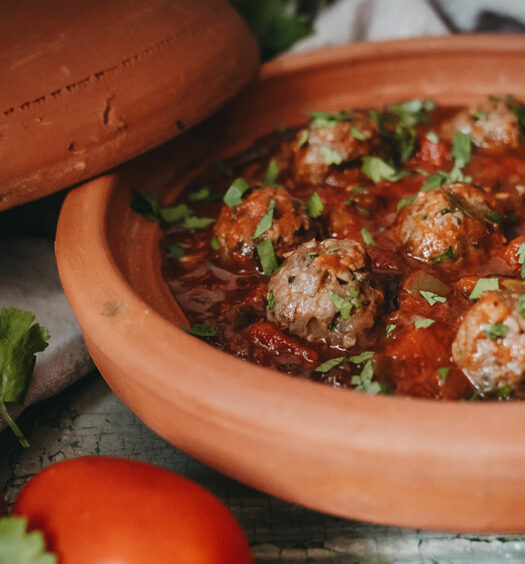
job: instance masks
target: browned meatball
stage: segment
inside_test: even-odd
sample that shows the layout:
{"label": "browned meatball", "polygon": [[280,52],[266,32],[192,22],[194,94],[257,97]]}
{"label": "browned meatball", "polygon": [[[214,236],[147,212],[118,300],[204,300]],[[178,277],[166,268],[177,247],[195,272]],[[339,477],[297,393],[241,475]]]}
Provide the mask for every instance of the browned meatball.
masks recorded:
{"label": "browned meatball", "polygon": [[504,387],[509,386],[514,389],[519,385],[525,374],[525,320],[522,313],[525,309],[524,296],[510,291],[491,291],[483,293],[478,302],[472,306],[466,314],[458,330],[456,338],[452,346],[453,359],[477,389],[484,393],[494,392]]}
{"label": "browned meatball", "polygon": [[319,121],[314,119],[308,129],[299,130],[294,148],[295,178],[297,182],[313,185],[322,183],[329,171],[332,164],[338,165],[352,160],[369,153],[373,146],[378,143],[377,126],[375,122],[369,118],[367,113],[362,111],[354,111],[349,116],[348,121],[321,122],[318,126]]}
{"label": "browned meatball", "polygon": [[[281,256],[307,237],[310,226],[309,218],[301,202],[291,196],[289,192],[283,188],[275,188],[265,187],[254,191],[243,199],[242,203],[232,208],[225,205],[222,208],[214,230],[219,246],[219,251],[223,261],[240,260],[251,258],[258,243],[265,239],[270,239],[273,243],[276,255]],[[270,227],[263,233],[255,239],[253,237],[262,218],[267,213],[272,200],[274,201],[273,220]]]}
{"label": "browned meatball", "polygon": [[452,142],[456,130],[470,134],[473,143],[478,147],[489,150],[500,150],[506,148],[516,148],[519,143],[520,132],[518,119],[505,101],[491,98],[475,107],[459,111],[453,118],[443,123],[440,134],[443,139]]}
{"label": "browned meatball", "polygon": [[433,261],[438,262],[449,259],[456,260],[468,254],[479,245],[480,241],[491,233],[494,228],[490,218],[497,218],[490,206],[488,196],[480,189],[470,184],[456,182],[428,192],[420,192],[412,203],[401,209],[395,221],[394,232],[397,238],[411,256],[429,262]]}
{"label": "browned meatball", "polygon": [[281,328],[310,342],[326,343],[347,348],[354,346],[363,332],[373,327],[380,306],[384,299],[383,291],[375,286],[370,277],[366,252],[361,244],[352,240],[327,239],[321,242],[312,240],[303,244],[287,257],[282,268],[269,281],[269,291],[272,298],[267,308],[267,319],[278,324]]}

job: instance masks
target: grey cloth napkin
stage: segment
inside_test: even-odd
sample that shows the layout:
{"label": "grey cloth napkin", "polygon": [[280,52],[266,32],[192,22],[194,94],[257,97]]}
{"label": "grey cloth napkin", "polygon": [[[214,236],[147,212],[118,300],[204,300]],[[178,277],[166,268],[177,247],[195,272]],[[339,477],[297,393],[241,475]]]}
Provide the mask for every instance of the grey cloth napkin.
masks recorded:
{"label": "grey cloth napkin", "polygon": [[[53,230],[61,196],[48,199],[39,205],[40,213],[22,210],[0,214],[0,227],[14,217],[8,235],[0,235],[0,306],[15,307],[34,312],[39,323],[47,328],[51,335],[50,345],[44,352],[38,354],[36,368],[24,407],[57,393],[93,368],[77,324],[60,287],[50,234]],[[525,31],[525,1],[518,0],[339,0],[321,12],[315,22],[315,33],[297,44],[291,51],[306,51],[326,46],[355,41],[387,39],[426,35],[437,35],[461,31]],[[34,229],[35,221],[46,225],[45,236]],[[39,237],[23,238],[19,234],[38,232]],[[11,413],[16,416],[23,408],[14,408]],[[0,430],[5,426],[0,421]],[[29,223],[32,229],[25,229]]]}

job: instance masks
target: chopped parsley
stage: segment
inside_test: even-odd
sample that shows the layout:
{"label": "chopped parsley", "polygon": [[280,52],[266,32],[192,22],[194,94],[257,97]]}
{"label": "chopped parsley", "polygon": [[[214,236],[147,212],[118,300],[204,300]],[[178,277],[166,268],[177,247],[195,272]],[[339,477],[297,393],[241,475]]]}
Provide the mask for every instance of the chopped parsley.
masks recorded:
{"label": "chopped parsley", "polygon": [[213,192],[209,186],[205,186],[188,194],[188,201],[193,202],[211,202],[221,198],[219,195]]}
{"label": "chopped parsley", "polygon": [[212,249],[218,251],[220,248],[218,240],[216,236],[213,236],[210,241],[210,245]]}
{"label": "chopped parsley", "polygon": [[470,134],[461,132],[462,131],[456,131],[454,137],[451,153],[455,160],[454,168],[458,168],[460,169],[467,165],[470,161],[471,157],[471,138]]}
{"label": "chopped parsley", "polygon": [[255,239],[259,237],[269,229],[271,228],[273,221],[274,212],[275,206],[275,200],[271,199],[268,205],[267,210],[257,226],[256,230],[250,239]]}
{"label": "chopped parsley", "polygon": [[315,372],[326,373],[330,371],[332,369],[338,366],[344,361],[345,361],[345,357],[343,355],[342,357],[338,357],[331,359],[328,360],[319,365],[315,370]]}
{"label": "chopped parsley", "polygon": [[363,163],[361,168],[361,172],[375,183],[385,180],[392,182],[394,182],[410,174],[409,172],[405,171],[397,172],[394,167],[389,164],[379,157],[371,156],[366,156],[362,158]]}
{"label": "chopped parsley", "polygon": [[439,140],[438,136],[435,132],[431,131],[426,134],[426,139],[435,144],[439,142]]}
{"label": "chopped parsley", "polygon": [[335,127],[338,123],[351,121],[351,116],[348,112],[344,111],[337,112],[331,113],[318,111],[314,111],[309,113],[311,117],[311,128],[331,128]]}
{"label": "chopped parsley", "polygon": [[429,175],[426,182],[421,189],[422,193],[423,192],[431,191],[441,186],[447,182],[449,177],[448,173],[441,171],[437,172]]}
{"label": "chopped parsley", "polygon": [[190,207],[183,203],[173,207],[161,207],[157,198],[152,195],[135,191],[130,205],[132,210],[140,214],[149,221],[156,222],[174,223],[190,217],[194,212]]}
{"label": "chopped parsley", "polygon": [[331,149],[323,145],[320,149],[321,156],[322,154],[324,164],[328,166],[335,165],[340,165],[343,161],[343,156],[337,151]]}
{"label": "chopped parsley", "polygon": [[413,126],[412,126],[401,123],[395,127],[393,138],[396,155],[400,162],[403,163],[409,158],[415,149],[416,139],[416,132]]}
{"label": "chopped parsley", "polygon": [[267,300],[268,309],[272,310],[273,309],[275,304],[274,299],[274,294],[273,290],[268,291]]}
{"label": "chopped parsley", "polygon": [[486,336],[490,339],[495,340],[499,338],[505,338],[509,330],[508,326],[502,323],[495,323],[491,324],[486,324],[482,326]]}
{"label": "chopped parsley", "polygon": [[361,230],[361,234],[363,241],[366,245],[370,245],[374,246],[376,245],[375,241],[369,232],[364,226]]}
{"label": "chopped parsley", "polygon": [[441,367],[439,368],[438,369],[438,373],[439,375],[443,381],[446,381],[448,374],[450,370],[450,367]]}
{"label": "chopped parsley", "polygon": [[522,265],[521,271],[520,275],[523,280],[525,277],[525,242],[523,242],[520,246],[518,250],[518,264]]}
{"label": "chopped parsley", "polygon": [[402,198],[398,203],[396,208],[398,211],[404,207],[414,202],[417,196],[417,194],[413,194],[413,195]]}
{"label": "chopped parsley", "polygon": [[366,393],[375,394],[379,393],[381,391],[381,387],[379,383],[372,381],[374,374],[372,360],[367,360],[360,374],[353,376],[352,375],[351,384],[357,387],[354,389],[366,392]]}
{"label": "chopped parsley", "polygon": [[242,178],[238,178],[231,184],[224,196],[223,200],[226,205],[231,208],[238,205],[242,204],[242,198],[244,194],[250,187],[246,181]]}
{"label": "chopped parsley", "polygon": [[412,126],[421,123],[425,123],[428,119],[428,112],[432,111],[435,107],[435,102],[432,100],[413,99],[408,101],[388,105],[388,110],[393,113],[398,115],[402,124],[406,126]]}
{"label": "chopped parsley", "polygon": [[438,263],[448,260],[453,260],[457,259],[453,251],[452,246],[450,246],[445,252],[440,255],[437,256],[432,259],[433,262]]}
{"label": "chopped parsley", "polygon": [[387,337],[389,337],[394,330],[395,330],[396,326],[395,324],[387,324],[385,328],[386,336]]}
{"label": "chopped parsley", "polygon": [[263,272],[265,275],[270,276],[274,273],[278,266],[276,257],[272,242],[270,239],[266,239],[257,245],[257,251]]}
{"label": "chopped parsley", "polygon": [[480,298],[485,291],[499,290],[499,278],[480,278],[476,283],[469,297],[470,300],[475,300]]}
{"label": "chopped parsley", "polygon": [[164,207],[159,209],[159,213],[160,219],[166,223],[174,223],[185,219],[192,216],[194,212],[190,207],[183,203],[173,207]]}
{"label": "chopped parsley", "polygon": [[491,211],[485,215],[486,219],[487,219],[493,223],[498,224],[502,224],[503,220],[502,214],[496,211]]}
{"label": "chopped parsley", "polygon": [[57,555],[46,551],[46,544],[42,530],[36,530],[29,532],[27,530],[27,517],[23,516],[13,516],[0,518],[0,562],[14,564],[57,564]]}
{"label": "chopped parsley", "polygon": [[10,427],[19,440],[21,445],[25,447],[30,446],[19,428],[9,414],[5,404],[10,403],[21,405],[24,400],[34,369],[36,361],[36,353],[43,351],[47,348],[50,336],[45,328],[34,322],[36,317],[30,312],[14,308],[3,308],[0,313],[0,415]]}
{"label": "chopped parsley", "polygon": [[520,296],[518,300],[518,309],[520,316],[520,317],[525,319],[525,294],[524,294]]}
{"label": "chopped parsley", "polygon": [[268,165],[265,175],[265,184],[270,187],[279,187],[280,185],[276,182],[280,172],[277,163],[275,159],[271,159]]}
{"label": "chopped parsley", "polygon": [[414,325],[416,329],[422,329],[430,327],[435,321],[435,320],[427,318],[422,318],[414,321]]}
{"label": "chopped parsley", "polygon": [[485,112],[479,111],[475,111],[471,113],[472,117],[475,121],[487,120],[488,118],[488,114]]}
{"label": "chopped parsley", "polygon": [[183,257],[185,255],[185,251],[183,247],[175,243],[174,243],[167,245],[166,250],[169,255],[170,256],[178,259]]}
{"label": "chopped parsley", "polygon": [[357,355],[352,356],[348,359],[350,363],[356,364],[360,364],[367,361],[372,359],[375,353],[372,351],[365,351]]}
{"label": "chopped parsley", "polygon": [[304,129],[305,130],[302,130],[297,140],[296,145],[296,149],[298,149],[307,143],[309,138],[309,134],[308,130]]}
{"label": "chopped parsley", "polygon": [[360,141],[365,141],[367,138],[365,134],[359,129],[356,127],[351,127],[350,130],[350,136],[354,139]]}
{"label": "chopped parsley", "polygon": [[312,195],[308,201],[306,205],[306,210],[308,214],[311,218],[315,218],[319,217],[322,213],[324,209],[324,205],[322,200],[316,190]]}
{"label": "chopped parsley", "polygon": [[429,304],[431,306],[435,305],[437,303],[444,303],[446,302],[446,298],[435,293],[431,291],[420,290],[420,293],[422,296]]}
{"label": "chopped parsley", "polygon": [[498,389],[497,395],[499,399],[506,399],[510,397],[514,394],[514,390],[513,389],[510,385],[505,385]]}
{"label": "chopped parsley", "polygon": [[332,302],[339,312],[343,320],[347,320],[353,307],[353,304],[343,298],[331,290],[329,290],[329,296]]}
{"label": "chopped parsley", "polygon": [[183,224],[184,228],[192,231],[200,229],[204,229],[215,222],[216,220],[212,218],[200,217],[193,216],[191,217],[186,217]]}
{"label": "chopped parsley", "polygon": [[186,327],[181,327],[184,331],[194,336],[202,338],[216,336],[217,332],[210,324],[206,323],[194,323],[190,329],[184,328]]}

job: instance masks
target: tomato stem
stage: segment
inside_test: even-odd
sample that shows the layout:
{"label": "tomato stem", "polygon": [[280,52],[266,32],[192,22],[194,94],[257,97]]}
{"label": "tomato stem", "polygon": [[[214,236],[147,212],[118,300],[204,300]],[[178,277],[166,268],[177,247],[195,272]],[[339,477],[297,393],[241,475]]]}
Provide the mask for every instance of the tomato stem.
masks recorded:
{"label": "tomato stem", "polygon": [[18,439],[20,443],[24,448],[28,448],[30,445],[26,438],[18,426],[9,414],[5,405],[3,401],[0,401],[0,414],[4,419],[10,427],[15,435]]}

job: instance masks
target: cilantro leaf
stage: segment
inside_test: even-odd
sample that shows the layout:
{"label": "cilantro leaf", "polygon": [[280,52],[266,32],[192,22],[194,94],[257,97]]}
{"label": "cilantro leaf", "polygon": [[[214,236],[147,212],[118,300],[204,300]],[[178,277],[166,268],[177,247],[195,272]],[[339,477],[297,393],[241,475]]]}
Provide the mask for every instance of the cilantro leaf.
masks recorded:
{"label": "cilantro leaf", "polygon": [[331,290],[329,290],[329,296],[331,300],[334,305],[338,310],[343,320],[347,320],[353,307],[353,304],[343,298]]}
{"label": "cilantro leaf", "polygon": [[393,138],[396,156],[402,164],[412,155],[415,148],[416,140],[416,132],[414,127],[401,123],[396,126]]}
{"label": "cilantro leaf", "polygon": [[444,303],[446,302],[446,298],[439,295],[431,291],[420,290],[420,294],[426,299],[430,306],[432,306],[436,304],[437,303]]}
{"label": "cilantro leaf", "polygon": [[386,337],[389,337],[390,335],[394,330],[397,326],[394,324],[387,324],[385,328],[386,333]]}
{"label": "cilantro leaf", "polygon": [[469,297],[470,300],[475,300],[480,298],[485,291],[495,290],[499,290],[499,278],[480,278],[476,283]]}
{"label": "cilantro leaf", "polygon": [[57,556],[48,552],[47,553],[43,533],[40,531],[27,532],[27,517],[7,517],[0,519],[0,562],[12,564],[57,564]]}
{"label": "cilantro leaf", "polygon": [[133,198],[130,204],[131,209],[137,213],[141,214],[146,220],[153,222],[159,221],[160,217],[160,204],[155,196],[145,193],[137,191],[133,191]]}
{"label": "cilantro leaf", "polygon": [[366,136],[361,130],[356,127],[351,127],[350,130],[350,136],[354,139],[358,141],[364,141],[368,138]]}
{"label": "cilantro leaf", "polygon": [[274,308],[275,302],[274,298],[274,294],[273,290],[268,291],[267,300],[268,309],[272,310]]}
{"label": "cilantro leaf", "polygon": [[181,258],[185,255],[185,251],[183,247],[175,243],[174,243],[167,245],[166,250],[169,255],[170,256],[176,258]]}
{"label": "cilantro leaf", "polygon": [[452,246],[451,246],[443,253],[433,258],[432,259],[433,262],[438,263],[448,260],[455,260],[456,258],[455,254],[454,254]]}
{"label": "cilantro leaf", "polygon": [[435,321],[431,319],[426,318],[422,318],[414,321],[414,325],[416,329],[422,329],[430,327]]}
{"label": "cilantro leaf", "polygon": [[470,134],[461,132],[462,131],[456,131],[454,136],[451,155],[455,158],[455,167],[460,168],[460,169],[467,165],[470,161],[471,155],[471,138]]}
{"label": "cilantro leaf", "polygon": [[442,171],[437,171],[439,172],[429,175],[426,182],[421,189],[422,193],[423,192],[431,191],[437,188],[442,186],[443,184],[447,183],[449,177],[447,172]]}
{"label": "cilantro leaf", "polygon": [[364,226],[361,230],[361,233],[363,241],[366,245],[370,245],[374,246],[376,245],[375,241],[369,232]]}
{"label": "cilantro leaf", "polygon": [[518,307],[519,313],[521,318],[525,318],[525,294],[524,294],[520,296],[518,300]]}
{"label": "cilantro leaf", "polygon": [[265,275],[270,276],[274,273],[278,266],[276,257],[272,242],[270,239],[266,239],[257,245],[257,251],[263,272]]}
{"label": "cilantro leaf", "polygon": [[205,337],[211,337],[216,336],[217,332],[210,324],[206,323],[194,323],[190,329],[184,328],[186,327],[181,327],[184,331],[194,336],[202,338]]}
{"label": "cilantro leaf", "polygon": [[402,198],[398,203],[396,208],[397,210],[398,211],[404,207],[410,204],[416,200],[417,194],[413,194],[413,195]]}
{"label": "cilantro leaf", "polygon": [[20,430],[9,415],[6,408],[5,403],[13,403],[21,405],[24,400],[36,362],[35,353],[43,351],[47,347],[50,336],[46,329],[34,322],[35,317],[32,313],[13,308],[2,308],[0,315],[0,414],[4,417],[23,446],[29,446]]}
{"label": "cilantro leaf", "polygon": [[348,359],[351,363],[356,364],[360,364],[367,361],[372,359],[375,353],[372,351],[365,351],[357,355],[352,356]]}
{"label": "cilantro leaf", "polygon": [[523,242],[520,246],[518,250],[518,264],[522,264],[521,273],[521,278],[524,279],[525,277],[525,242]]}
{"label": "cilantro leaf", "polygon": [[159,218],[166,223],[174,223],[183,220],[192,216],[193,215],[193,211],[190,207],[183,203],[177,206],[173,207],[164,207],[159,209]]}
{"label": "cilantro leaf", "polygon": [[441,367],[439,368],[438,369],[438,373],[439,375],[443,381],[446,381],[448,374],[450,370],[450,367]]}
{"label": "cilantro leaf", "polygon": [[323,161],[325,165],[329,166],[334,165],[340,165],[343,161],[343,156],[337,151],[331,149],[325,146],[320,147],[320,152],[323,157]]}
{"label": "cilantro leaf", "polygon": [[324,209],[324,205],[322,200],[316,190],[312,195],[308,201],[306,205],[306,210],[308,214],[311,218],[315,218],[319,217],[322,213]]}
{"label": "cilantro leaf", "polygon": [[269,229],[271,228],[273,221],[274,212],[275,206],[275,200],[271,199],[268,205],[267,210],[257,226],[256,230],[250,239],[255,239],[259,237]]}
{"label": "cilantro leaf", "polygon": [[184,228],[192,231],[194,230],[203,229],[214,223],[216,220],[212,218],[200,217],[193,216],[191,217],[186,217],[183,224]]}
{"label": "cilantro leaf", "polygon": [[213,236],[210,241],[210,245],[213,250],[218,251],[220,248],[219,242],[216,236]]}
{"label": "cilantro leaf", "polygon": [[508,326],[502,323],[495,323],[491,324],[486,324],[482,326],[486,336],[490,339],[495,340],[499,338],[505,338],[509,330]]}
{"label": "cilantro leaf", "polygon": [[390,165],[380,158],[373,156],[366,156],[362,158],[363,163],[361,168],[361,172],[375,183],[385,180],[393,182],[411,174],[407,171],[396,172],[395,168]]}
{"label": "cilantro leaf", "polygon": [[372,394],[376,394],[381,391],[381,387],[379,383],[372,381],[374,374],[372,360],[367,360],[360,374],[352,376],[351,380],[351,384],[356,386],[356,390],[364,391],[364,392]]}
{"label": "cilantro leaf", "polygon": [[351,121],[351,116],[348,112],[344,111],[336,112],[332,113],[317,111],[313,111],[308,114],[311,116],[311,124],[310,124],[312,128],[331,128],[335,127],[337,123]]}
{"label": "cilantro leaf", "polygon": [[309,138],[309,134],[308,130],[304,129],[303,129],[300,134],[297,140],[296,145],[296,149],[298,149],[307,143]]}
{"label": "cilantro leaf", "polygon": [[431,131],[426,134],[426,139],[435,144],[439,142],[439,139],[436,133],[432,131]]}
{"label": "cilantro leaf", "polygon": [[324,362],[315,369],[315,372],[326,373],[343,362],[345,359],[344,355],[341,357],[333,358],[328,360]]}
{"label": "cilantro leaf", "polygon": [[431,100],[412,99],[404,102],[391,104],[387,107],[389,111],[399,116],[400,120],[400,123],[406,126],[412,126],[421,123],[425,123],[428,119],[428,112],[432,111],[435,107],[435,102]]}
{"label": "cilantro leaf", "polygon": [[223,200],[226,205],[231,208],[238,205],[242,204],[242,198],[244,194],[250,187],[246,181],[241,178],[237,178],[230,186],[224,196]]}
{"label": "cilantro leaf", "polygon": [[265,175],[265,182],[266,186],[273,187],[279,187],[280,185],[276,182],[280,172],[277,163],[275,159],[271,159],[267,167]]}
{"label": "cilantro leaf", "polygon": [[220,195],[212,191],[212,190],[209,186],[205,186],[201,188],[190,193],[189,194],[187,199],[191,202],[212,202],[220,199]]}

